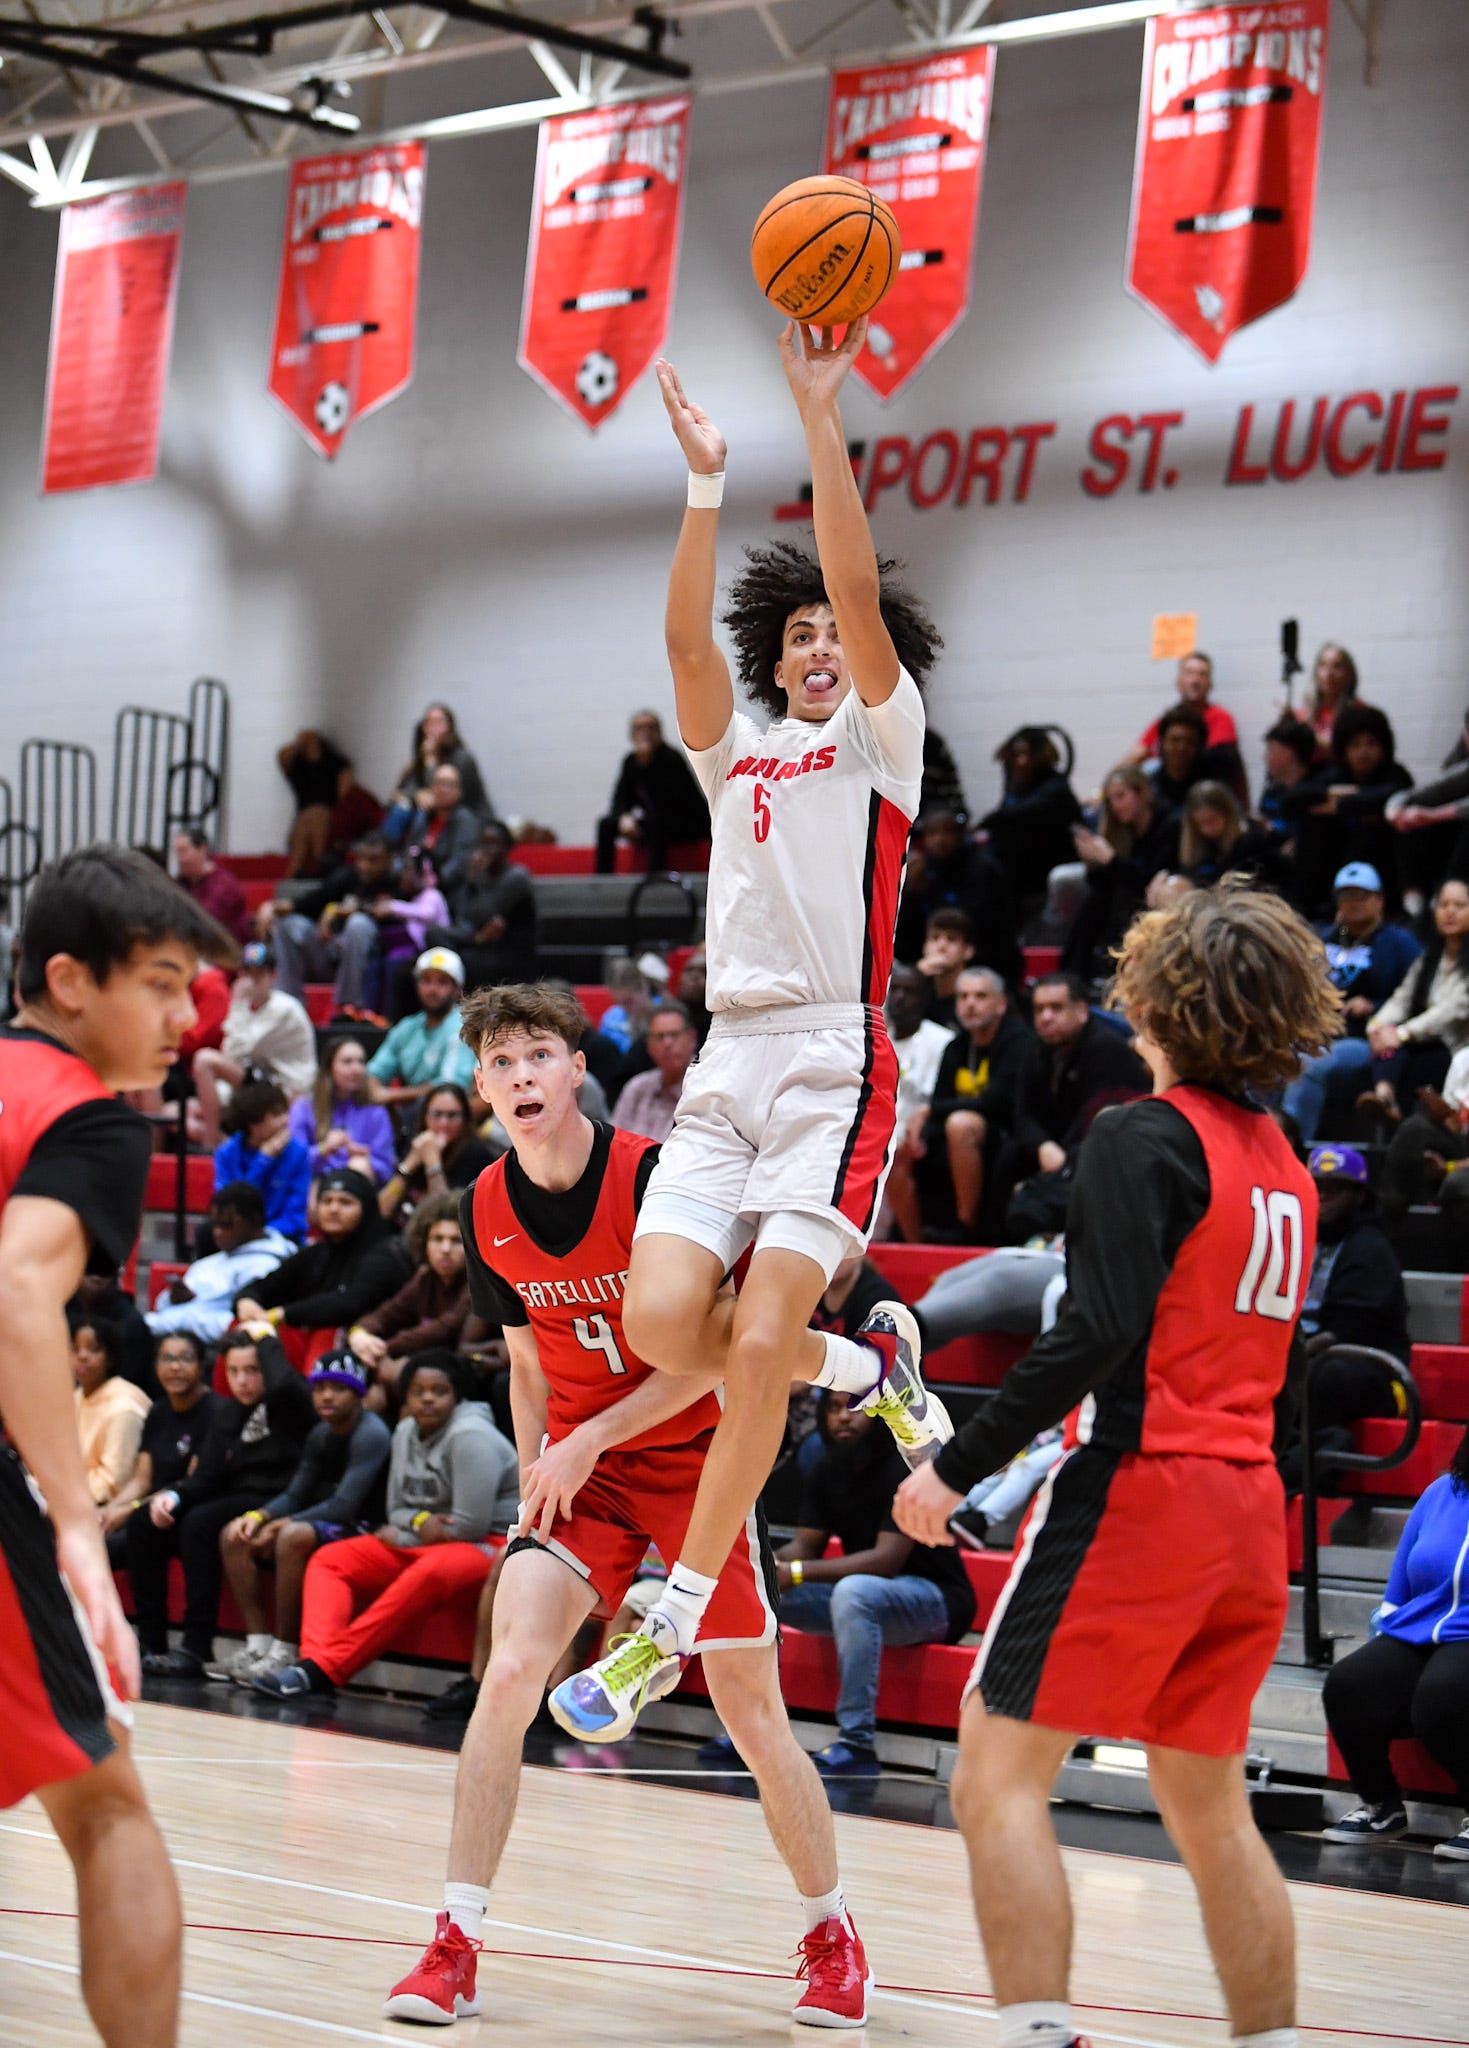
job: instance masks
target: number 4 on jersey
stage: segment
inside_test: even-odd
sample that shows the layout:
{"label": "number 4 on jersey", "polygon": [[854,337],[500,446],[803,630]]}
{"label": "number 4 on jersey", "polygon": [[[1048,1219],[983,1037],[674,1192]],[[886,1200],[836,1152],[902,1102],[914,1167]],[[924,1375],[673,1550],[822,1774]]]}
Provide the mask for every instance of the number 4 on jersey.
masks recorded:
{"label": "number 4 on jersey", "polygon": [[1235,1309],[1238,1314],[1253,1312],[1267,1319],[1288,1322],[1296,1317],[1302,1268],[1304,1239],[1302,1204],[1293,1192],[1256,1186],[1251,1189],[1254,1229],[1250,1251],[1236,1292]]}
{"label": "number 4 on jersey", "polygon": [[606,1317],[599,1313],[589,1318],[574,1318],[574,1327],[577,1340],[584,1349],[590,1352],[601,1352],[606,1358],[610,1371],[614,1374],[624,1374],[628,1368],[621,1356],[614,1333]]}

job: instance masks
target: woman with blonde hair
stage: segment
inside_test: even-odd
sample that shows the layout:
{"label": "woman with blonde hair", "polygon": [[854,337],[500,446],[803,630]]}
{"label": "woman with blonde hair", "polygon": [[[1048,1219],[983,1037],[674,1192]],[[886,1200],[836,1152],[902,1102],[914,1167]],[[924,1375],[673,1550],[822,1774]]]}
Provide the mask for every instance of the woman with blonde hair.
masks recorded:
{"label": "woman with blonde hair", "polygon": [[1328,641],[1322,644],[1315,658],[1311,681],[1301,715],[1312,728],[1323,756],[1330,751],[1334,724],[1340,711],[1357,697],[1359,679],[1357,666],[1351,654],[1339,644]]}
{"label": "woman with blonde hair", "polygon": [[370,1101],[365,1048],[355,1038],[342,1038],[331,1048],[310,1094],[298,1098],[290,1107],[289,1135],[302,1141],[310,1150],[312,1178],[335,1167],[357,1164],[381,1187],[391,1176],[395,1159],[395,1135],[389,1110]]}
{"label": "woman with blonde hair", "polygon": [[1111,953],[1145,902],[1148,885],[1156,874],[1172,872],[1179,860],[1179,828],[1177,814],[1161,800],[1151,778],[1136,764],[1122,762],[1109,773],[1103,786],[1101,808],[1096,831],[1081,823],[1072,828],[1073,845],[1085,867],[1085,891],[1062,954],[1062,966],[1091,979],[1107,976]]}

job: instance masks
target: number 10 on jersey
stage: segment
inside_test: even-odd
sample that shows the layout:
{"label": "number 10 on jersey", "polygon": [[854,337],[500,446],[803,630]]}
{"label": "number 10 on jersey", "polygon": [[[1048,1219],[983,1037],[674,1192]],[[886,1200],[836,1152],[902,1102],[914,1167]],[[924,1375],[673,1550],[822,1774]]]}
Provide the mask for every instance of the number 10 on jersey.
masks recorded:
{"label": "number 10 on jersey", "polygon": [[1236,1293],[1235,1311],[1242,1314],[1253,1312],[1269,1320],[1290,1322],[1297,1312],[1303,1260],[1304,1232],[1302,1205],[1297,1194],[1276,1188],[1268,1192],[1258,1185],[1250,1190],[1254,1222],[1252,1243]]}

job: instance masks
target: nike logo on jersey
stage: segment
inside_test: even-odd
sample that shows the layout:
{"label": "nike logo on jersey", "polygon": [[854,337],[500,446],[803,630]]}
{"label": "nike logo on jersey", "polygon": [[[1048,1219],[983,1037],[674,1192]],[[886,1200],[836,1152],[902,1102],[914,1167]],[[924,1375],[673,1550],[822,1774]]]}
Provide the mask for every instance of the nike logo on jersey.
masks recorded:
{"label": "nike logo on jersey", "polygon": [[499,1248],[513,1241],[519,1233],[513,1233],[503,1237],[496,1235],[493,1240],[495,1248]]}
{"label": "nike logo on jersey", "polygon": [[726,779],[731,780],[743,775],[755,775],[768,782],[778,782],[806,774],[835,768],[837,750],[835,745],[828,745],[814,751],[809,751],[797,760],[784,761],[747,757],[735,763],[728,772]]}

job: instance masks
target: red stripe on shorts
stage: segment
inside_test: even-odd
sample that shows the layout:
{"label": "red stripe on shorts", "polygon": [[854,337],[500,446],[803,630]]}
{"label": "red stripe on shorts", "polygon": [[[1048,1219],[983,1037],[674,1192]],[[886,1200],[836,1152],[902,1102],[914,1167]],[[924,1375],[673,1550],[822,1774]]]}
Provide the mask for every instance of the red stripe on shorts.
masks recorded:
{"label": "red stripe on shorts", "polygon": [[857,1112],[848,1137],[832,1198],[834,1206],[864,1237],[872,1226],[896,1123],[896,1092],[898,1081],[898,1061],[881,1011],[869,1009],[866,1029],[867,1049]]}

